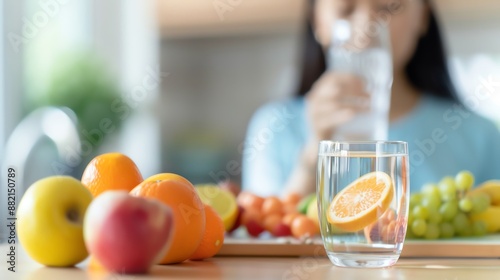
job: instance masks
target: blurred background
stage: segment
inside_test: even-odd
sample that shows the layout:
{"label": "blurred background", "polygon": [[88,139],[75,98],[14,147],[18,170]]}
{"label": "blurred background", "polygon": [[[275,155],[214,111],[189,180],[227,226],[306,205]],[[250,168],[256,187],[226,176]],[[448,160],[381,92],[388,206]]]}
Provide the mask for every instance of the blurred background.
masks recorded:
{"label": "blurred background", "polygon": [[[0,4],[0,28],[2,35],[0,50],[0,153],[4,166],[15,166],[23,188],[40,178],[54,174],[68,174],[79,178],[84,168],[93,156],[104,152],[117,151],[127,154],[137,163],[145,178],[159,172],[175,172],[185,176],[195,183],[212,182],[229,178],[239,182],[241,157],[240,149],[248,122],[253,112],[264,103],[292,95],[296,92],[306,0],[149,0],[103,0],[3,0]],[[456,84],[464,98],[484,93],[485,87],[492,96],[487,102],[467,103],[475,111],[496,121],[500,121],[500,19],[497,14],[500,9],[500,2],[493,0],[464,1],[458,0],[435,1],[450,52],[450,63]]]}

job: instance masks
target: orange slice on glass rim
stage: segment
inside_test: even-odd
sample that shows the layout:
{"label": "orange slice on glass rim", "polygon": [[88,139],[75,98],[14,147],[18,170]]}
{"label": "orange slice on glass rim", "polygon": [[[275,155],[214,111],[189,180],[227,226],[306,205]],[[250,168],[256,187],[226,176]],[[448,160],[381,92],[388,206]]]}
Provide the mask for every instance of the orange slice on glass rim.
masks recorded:
{"label": "orange slice on glass rim", "polygon": [[391,178],[388,174],[380,171],[376,171],[364,175],[359,178],[350,184],[336,195],[333,199],[328,209],[327,216],[328,222],[333,225],[346,231],[353,232],[361,230],[376,221],[389,207],[394,195],[394,189]]}

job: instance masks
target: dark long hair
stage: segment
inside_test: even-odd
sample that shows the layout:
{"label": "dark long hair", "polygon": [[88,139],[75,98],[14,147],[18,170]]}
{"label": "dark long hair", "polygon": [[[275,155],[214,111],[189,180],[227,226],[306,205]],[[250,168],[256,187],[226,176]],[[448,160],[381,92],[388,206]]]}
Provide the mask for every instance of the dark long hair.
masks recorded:
{"label": "dark long hair", "polygon": [[[448,68],[446,58],[445,48],[441,37],[439,25],[430,3],[428,3],[429,7],[429,26],[426,34],[420,38],[415,52],[406,67],[406,74],[412,85],[424,93],[453,101],[458,102],[457,94],[452,82]],[[312,11],[310,11],[305,31],[304,38],[302,67],[301,80],[297,94],[301,96],[306,94],[311,88],[314,83],[326,70],[325,55],[321,46],[315,39],[314,32],[312,25]]]}

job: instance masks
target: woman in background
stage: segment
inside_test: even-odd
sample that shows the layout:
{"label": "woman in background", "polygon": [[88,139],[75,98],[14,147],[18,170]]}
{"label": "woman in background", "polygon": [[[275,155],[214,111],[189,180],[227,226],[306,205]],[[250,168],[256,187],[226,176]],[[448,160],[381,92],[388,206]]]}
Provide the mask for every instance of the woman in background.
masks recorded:
{"label": "woman in background", "polygon": [[478,183],[491,179],[500,179],[500,133],[493,123],[465,109],[458,99],[447,68],[446,57],[435,15],[429,2],[424,0],[311,0],[311,19],[308,23],[300,89],[297,97],[289,100],[267,104],[255,113],[249,125],[243,153],[243,188],[260,195],[278,195],[289,192],[304,194],[315,192],[317,149],[320,140],[329,139],[338,127],[366,108],[361,105],[369,102],[345,102],[346,97],[369,98],[357,76],[326,71],[324,51],[329,45],[331,24],[334,20],[343,19],[362,26],[383,12],[388,17],[391,39],[394,76],[389,117],[389,140],[408,141],[410,156],[410,185],[412,191],[418,191],[425,183],[438,182],[442,177],[455,174],[462,170],[470,170]]}

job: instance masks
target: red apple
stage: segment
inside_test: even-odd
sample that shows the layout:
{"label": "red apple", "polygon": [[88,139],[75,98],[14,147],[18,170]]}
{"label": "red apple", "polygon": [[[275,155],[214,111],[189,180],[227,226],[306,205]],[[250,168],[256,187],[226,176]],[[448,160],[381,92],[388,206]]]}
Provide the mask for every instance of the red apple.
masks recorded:
{"label": "red apple", "polygon": [[278,237],[284,237],[293,235],[291,233],[291,231],[290,226],[287,225],[283,223],[280,223],[276,225],[271,233],[273,236]]}
{"label": "red apple", "polygon": [[123,191],[107,191],[94,199],[88,207],[84,220],[84,238],[87,249],[99,263],[111,272],[124,273],[145,273],[153,265],[159,262],[170,246],[174,223],[172,211],[169,207],[156,200],[132,196]]}
{"label": "red apple", "polygon": [[246,224],[246,228],[249,235],[253,237],[257,237],[265,230],[257,221],[253,220],[249,220]]}
{"label": "red apple", "polygon": [[218,182],[219,187],[223,189],[227,190],[234,194],[234,195],[236,198],[239,194],[241,190],[241,187],[235,182],[231,180],[228,179],[223,181]]}

